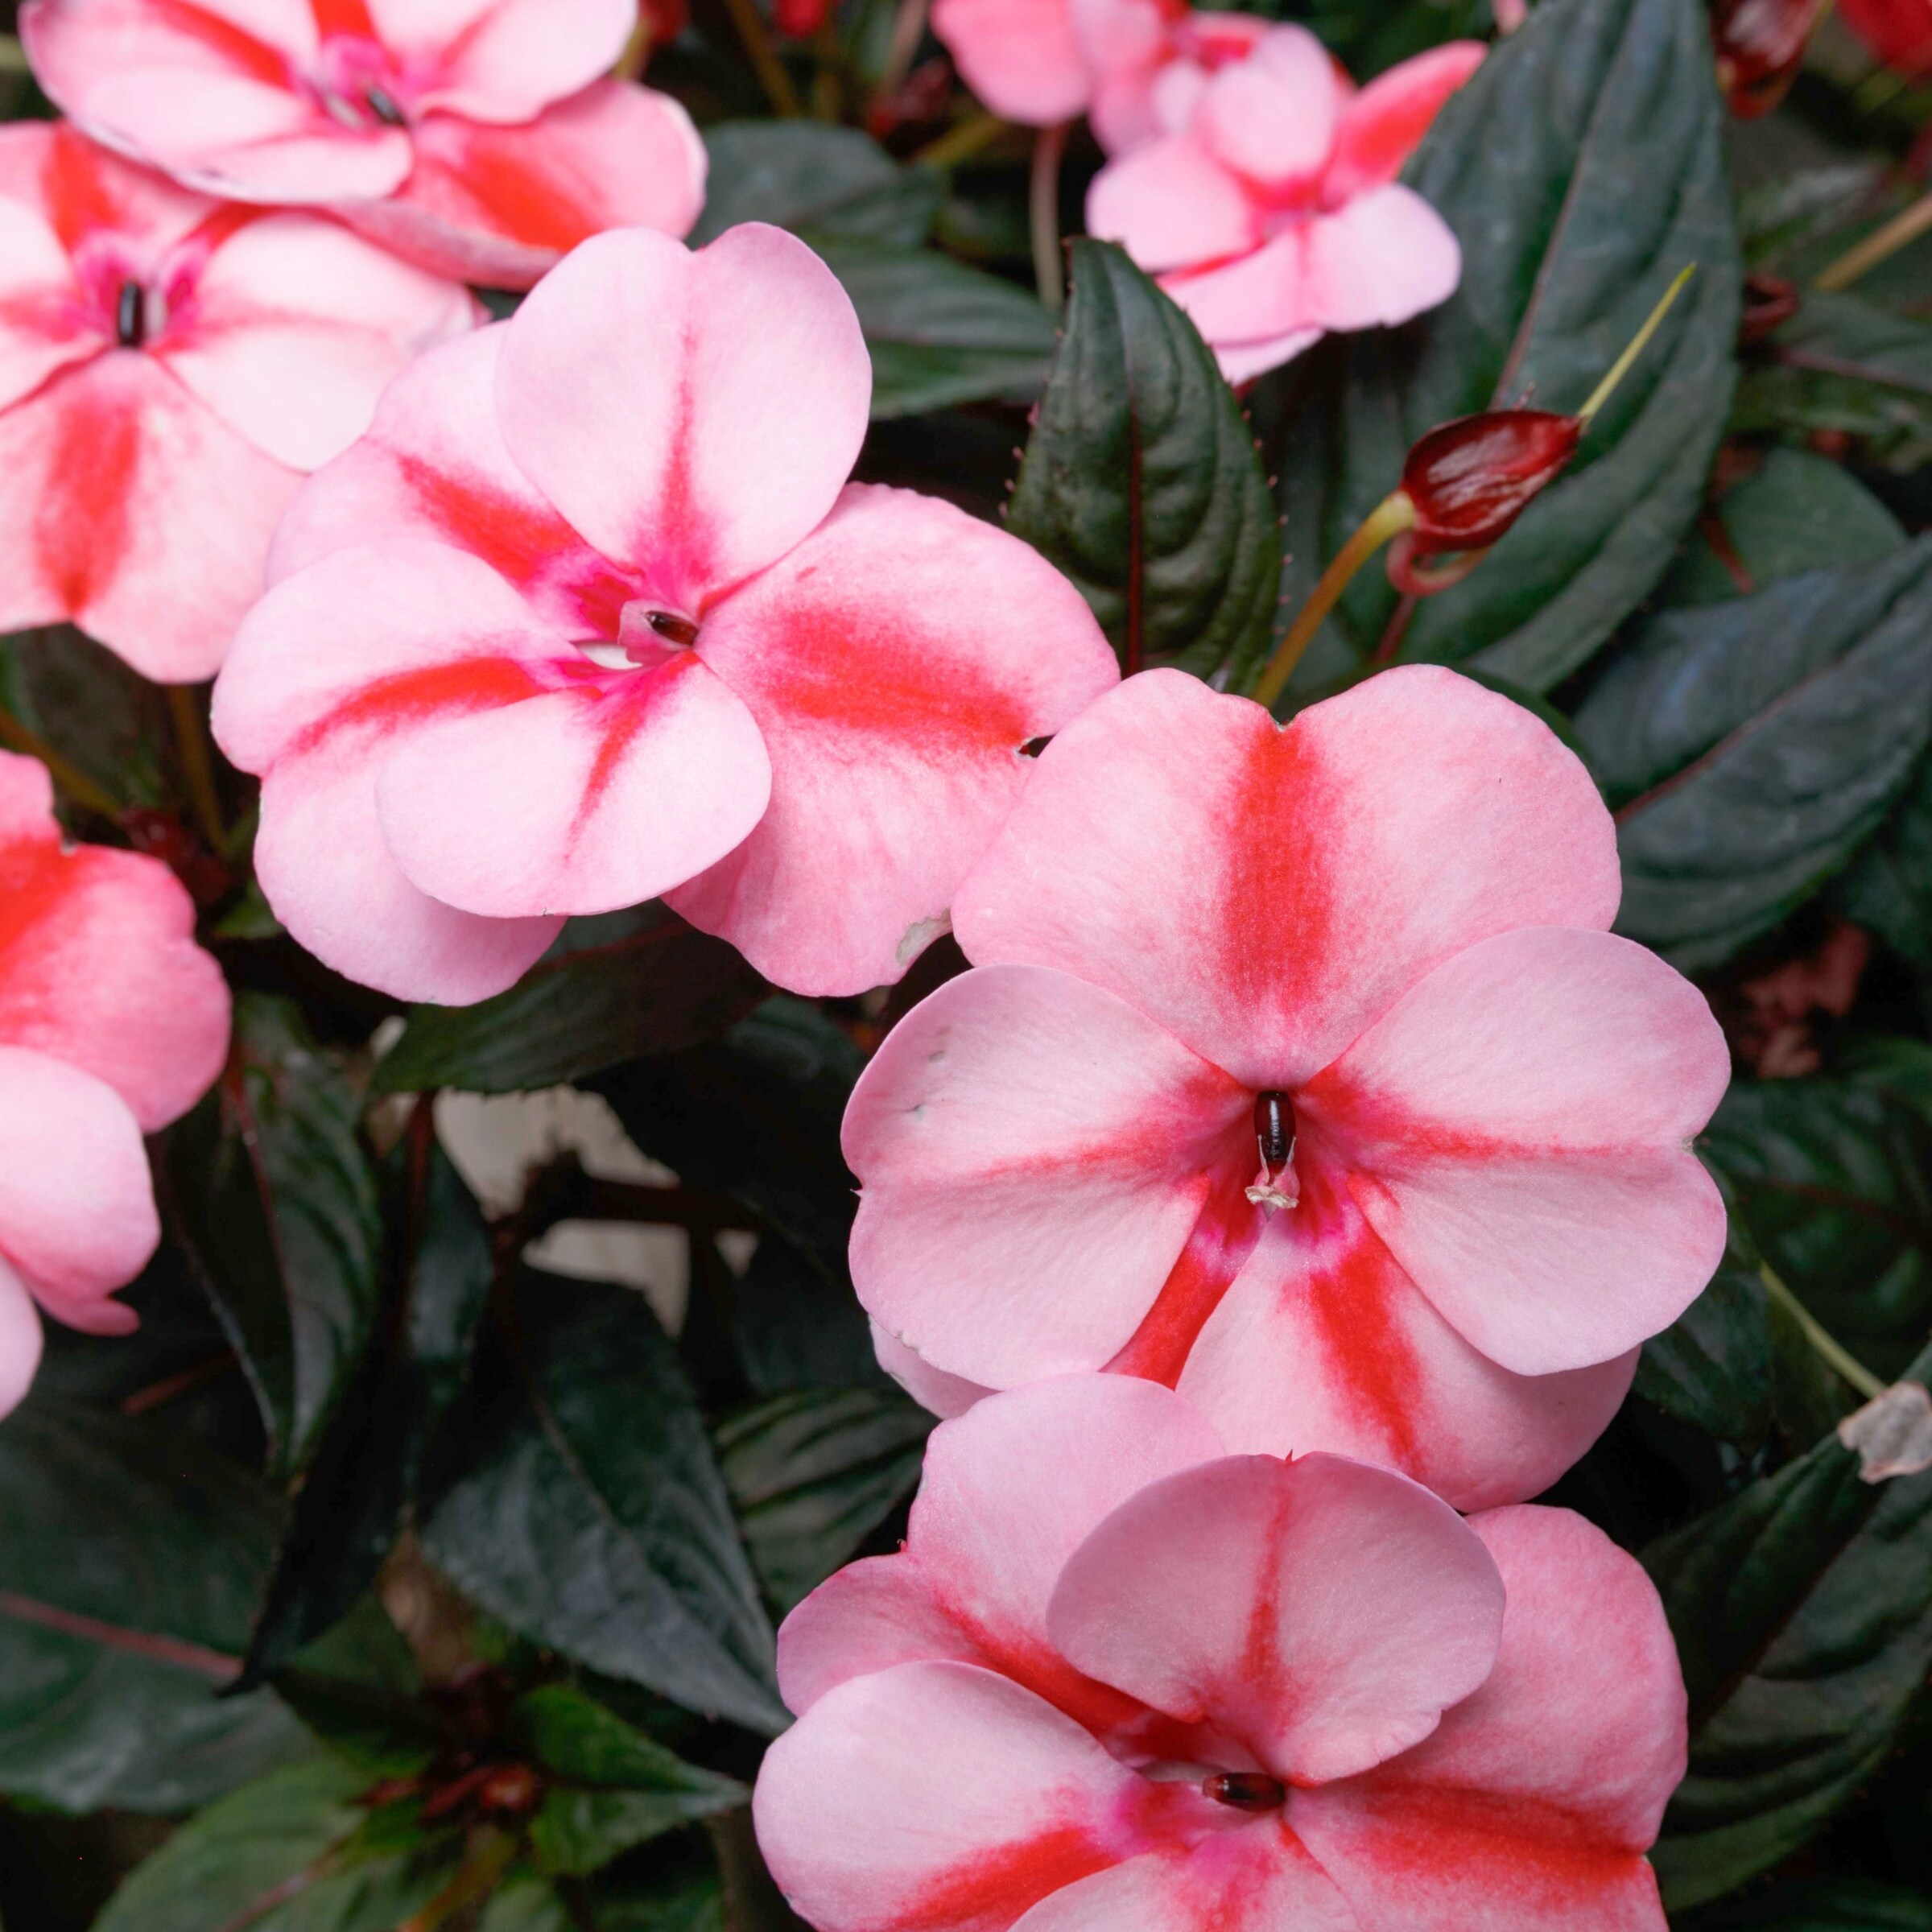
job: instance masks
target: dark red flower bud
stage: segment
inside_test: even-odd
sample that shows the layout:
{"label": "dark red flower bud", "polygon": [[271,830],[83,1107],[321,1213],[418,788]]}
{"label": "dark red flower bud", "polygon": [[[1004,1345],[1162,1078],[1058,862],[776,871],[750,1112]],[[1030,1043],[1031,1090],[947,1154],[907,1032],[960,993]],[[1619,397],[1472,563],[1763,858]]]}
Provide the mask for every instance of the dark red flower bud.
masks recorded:
{"label": "dark red flower bud", "polygon": [[480,1810],[497,1815],[522,1816],[535,1810],[542,1794],[542,1781],[536,1770],[520,1762],[497,1766],[477,1790],[477,1802]]}
{"label": "dark red flower bud", "polygon": [[823,25],[830,10],[830,0],[774,0],[774,23],[779,34],[790,38],[808,39],[814,35]]}
{"label": "dark red flower bud", "polygon": [[1750,345],[1765,339],[1799,311],[1802,299],[1795,283],[1758,270],[1746,276],[1744,286],[1744,303],[1739,337],[1740,345]]}
{"label": "dark red flower bud", "polygon": [[1412,447],[1403,469],[1402,488],[1415,509],[1412,548],[1421,555],[1488,549],[1505,535],[1537,495],[1561,473],[1575,452],[1585,425],[1583,418],[1522,409],[1488,411],[1452,421],[1427,433]]}
{"label": "dark red flower bud", "polygon": [[873,100],[866,109],[865,128],[875,138],[884,141],[905,127],[935,122],[943,118],[952,93],[953,76],[950,62],[937,57],[915,68],[898,87]]}
{"label": "dark red flower bud", "polygon": [[166,865],[204,910],[224,898],[235,883],[228,866],[171,813],[147,807],[130,807],[120,813],[119,824],[136,850]]}
{"label": "dark red flower bud", "polygon": [[1823,0],[1715,0],[1711,10],[1711,33],[1717,60],[1719,84],[1733,114],[1744,119],[1761,117],[1778,104],[1796,76],[1823,8]]}
{"label": "dark red flower bud", "polygon": [[679,37],[687,24],[689,17],[687,0],[645,0],[642,16],[648,29],[650,45],[655,47],[667,44]]}

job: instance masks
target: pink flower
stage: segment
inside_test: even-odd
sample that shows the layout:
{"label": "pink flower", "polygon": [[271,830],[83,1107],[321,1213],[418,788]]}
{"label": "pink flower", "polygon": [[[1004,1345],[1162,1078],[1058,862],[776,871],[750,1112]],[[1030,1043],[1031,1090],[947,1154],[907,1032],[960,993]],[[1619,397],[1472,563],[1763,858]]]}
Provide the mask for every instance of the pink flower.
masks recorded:
{"label": "pink flower", "polygon": [[1628,1388],[1639,1342],[1670,1323],[1706,1284],[1726,1238],[1720,1197],[1688,1146],[1727,1085],[1728,1053],[1701,994],[1648,951],[1608,932],[1620,891],[1613,825],[1583,766],[1529,712],[1443,668],[1388,671],[1278,728],[1261,708],[1167,670],[1132,678],[1056,738],[1001,836],[955,896],[956,935],[976,968],[940,988],[890,1034],[857,1088],[844,1124],[846,1158],[864,1183],[851,1258],[860,1297],[886,1335],[882,1356],[931,1406],[955,1410],[979,1391],[1102,1366],[1179,1386],[1241,1451],[1336,1451],[1400,1468],[1467,1509],[1537,1494],[1600,1433]]}
{"label": "pink flower", "polygon": [[998,1397],[934,1434],[905,1550],[843,1571],[796,1609],[779,1634],[779,1681],[799,1720],[766,1753],[753,1811],[766,1860],[797,1912],[824,1932],[1664,1932],[1656,1880],[1644,1856],[1686,1762],[1686,1696],[1662,1608],[1639,1564],[1568,1511],[1516,1505],[1465,1522],[1401,1476],[1335,1456],[1230,1456],[1203,1418],[1168,1391],[1117,1379],[1078,1377]]}
{"label": "pink flower", "polygon": [[527,287],[568,248],[602,229],[639,224],[683,235],[703,203],[705,152],[683,109],[667,96],[603,76],[623,49],[638,18],[636,0],[29,0],[21,10],[21,34],[36,76],[50,96],[93,137],[206,193],[255,203],[324,206],[380,244],[439,274],[502,287]]}
{"label": "pink flower", "polygon": [[151,678],[187,682],[212,675],[242,613],[259,591],[271,532],[305,471],[337,454],[367,425],[379,389],[419,349],[473,327],[477,308],[464,289],[405,266],[324,219],[220,207],[116,159],[66,127],[24,122],[0,130],[0,630],[73,620]]}
{"label": "pink flower", "polygon": [[282,580],[245,624],[215,697],[216,732],[232,759],[265,778],[257,869],[272,905],[301,942],[342,972],[402,997],[466,1002],[508,985],[545,948],[565,914],[608,910],[663,894],[691,923],[728,938],[771,979],[806,993],[851,993],[896,977],[945,923],[952,890],[989,841],[1031,769],[1021,747],[1060,728],[1117,679],[1113,657],[1079,593],[1026,545],[931,497],[845,483],[867,428],[871,366],[852,305],[825,265],[792,236],[750,224],[698,253],[642,229],[597,238],[551,273],[511,321],[426,357],[388,392],[373,434],[308,487],[283,528],[270,571]]}
{"label": "pink flower", "polygon": [[0,752],[0,1414],[15,1406],[31,1385],[43,1345],[36,1307],[70,1327],[100,1335],[124,1334],[138,1325],[136,1315],[110,1296],[138,1274],[157,1245],[159,1232],[142,1138],[189,1108],[218,1075],[228,1047],[230,1000],[219,969],[193,940],[194,911],[188,894],[160,862],[130,852],[88,846],[64,848],[47,772],[36,761]]}
{"label": "pink flower", "polygon": [[1445,301],[1459,283],[1462,259],[1455,235],[1429,203],[1395,179],[1446,101],[1483,60],[1481,43],[1453,42],[1389,70],[1357,93],[1307,29],[1282,25],[1262,32],[1245,58],[1220,64],[1195,59],[1166,64],[1143,96],[1128,89],[1112,110],[1118,134],[1150,134],[1102,169],[1088,192],[1087,224],[1093,235],[1117,241],[1191,316],[1232,381],[1241,381],[1291,359],[1324,333],[1403,322]]}

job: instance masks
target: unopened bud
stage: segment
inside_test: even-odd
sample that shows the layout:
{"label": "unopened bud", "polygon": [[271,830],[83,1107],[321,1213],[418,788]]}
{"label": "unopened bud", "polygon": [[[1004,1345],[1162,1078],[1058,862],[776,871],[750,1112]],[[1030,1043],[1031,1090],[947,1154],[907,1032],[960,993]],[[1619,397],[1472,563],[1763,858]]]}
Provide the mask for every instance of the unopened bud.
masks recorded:
{"label": "unopened bud", "polygon": [[1558,476],[1575,453],[1584,426],[1581,418],[1521,409],[1486,412],[1452,421],[1427,433],[1412,448],[1404,467],[1402,486],[1416,509],[1410,538],[1414,551],[1422,556],[1489,548],[1501,539],[1538,493]]}
{"label": "unopened bud", "polygon": [[806,39],[813,36],[824,23],[829,10],[829,0],[774,0],[774,25],[782,36]]}
{"label": "unopened bud", "polygon": [[1823,10],[1823,0],[1716,0],[1710,16],[1719,88],[1734,115],[1752,119],[1767,114],[1779,103],[1794,80]]}

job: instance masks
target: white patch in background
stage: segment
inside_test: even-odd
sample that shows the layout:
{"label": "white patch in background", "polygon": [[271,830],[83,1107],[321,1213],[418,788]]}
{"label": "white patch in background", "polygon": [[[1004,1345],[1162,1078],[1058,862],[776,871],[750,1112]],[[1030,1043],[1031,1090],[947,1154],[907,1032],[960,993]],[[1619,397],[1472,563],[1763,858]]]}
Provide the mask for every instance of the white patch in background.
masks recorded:
{"label": "white patch in background", "polygon": [[1915,1475],[1932,1468],[1932,1393],[1916,1381],[1902,1381],[1889,1387],[1838,1424],[1836,1432],[1843,1447],[1860,1455],[1861,1480],[1874,1484],[1901,1476]]}

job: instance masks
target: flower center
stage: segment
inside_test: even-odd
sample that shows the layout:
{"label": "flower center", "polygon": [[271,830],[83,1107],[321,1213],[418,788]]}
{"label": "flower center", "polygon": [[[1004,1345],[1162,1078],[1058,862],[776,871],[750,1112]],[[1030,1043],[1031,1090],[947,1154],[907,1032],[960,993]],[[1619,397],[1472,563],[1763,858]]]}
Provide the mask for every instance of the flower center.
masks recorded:
{"label": "flower center", "polygon": [[1293,1103],[1286,1091],[1270,1089],[1258,1093],[1253,1110],[1253,1122],[1261,1170],[1257,1181],[1245,1191],[1249,1201],[1272,1210],[1294,1208],[1298,1203],[1298,1179],[1292,1163],[1298,1136]]}
{"label": "flower center", "polygon": [[127,349],[139,349],[147,339],[148,327],[147,292],[138,282],[130,279],[120,283],[114,302],[114,325],[117,345]]}
{"label": "flower center", "polygon": [[1278,1809],[1285,1804],[1288,1793],[1283,1782],[1265,1773],[1218,1773],[1206,1778],[1200,1787],[1203,1795],[1214,1802],[1240,1810],[1261,1813]]}
{"label": "flower center", "polygon": [[309,83],[316,98],[328,114],[344,126],[360,131],[376,127],[405,127],[409,119],[402,103],[402,93],[386,52],[378,43],[359,35],[334,35],[324,42]]}

